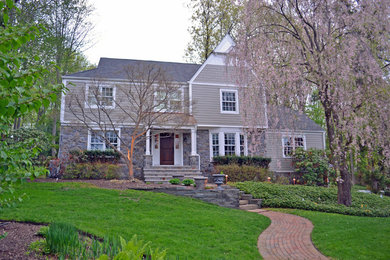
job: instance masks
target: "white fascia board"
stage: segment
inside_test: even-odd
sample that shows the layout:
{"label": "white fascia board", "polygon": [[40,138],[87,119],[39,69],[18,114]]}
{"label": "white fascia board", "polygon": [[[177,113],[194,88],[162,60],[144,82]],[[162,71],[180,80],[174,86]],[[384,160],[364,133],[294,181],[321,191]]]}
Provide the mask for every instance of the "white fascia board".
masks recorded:
{"label": "white fascia board", "polygon": [[[124,82],[126,83],[131,82],[127,79],[112,78],[108,78],[84,77],[78,77],[66,76],[61,77],[68,80],[66,81],[79,82],[87,82],[85,81],[92,82],[100,82],[113,83],[117,83],[119,84]],[[189,82],[181,81],[170,81],[175,84],[180,84],[184,85]]]}
{"label": "white fascia board", "polygon": [[[198,128],[224,128],[222,127],[231,128],[243,128],[241,129],[249,128],[248,126],[226,125],[217,125],[201,124],[197,124]],[[259,125],[261,126],[255,126],[257,127],[255,128],[264,129],[267,127]]]}
{"label": "white fascia board", "polygon": [[299,133],[323,133],[326,131],[322,130],[311,130],[297,129],[293,130],[287,129],[280,129],[282,130],[276,129],[268,128],[267,132],[278,133],[284,134]]}
{"label": "white fascia board", "polygon": [[[61,93],[61,101],[60,118],[60,124],[64,123],[66,121],[64,121],[65,105],[65,95],[66,95],[63,90]],[[66,87],[67,82],[66,80],[62,80],[63,85]]]}

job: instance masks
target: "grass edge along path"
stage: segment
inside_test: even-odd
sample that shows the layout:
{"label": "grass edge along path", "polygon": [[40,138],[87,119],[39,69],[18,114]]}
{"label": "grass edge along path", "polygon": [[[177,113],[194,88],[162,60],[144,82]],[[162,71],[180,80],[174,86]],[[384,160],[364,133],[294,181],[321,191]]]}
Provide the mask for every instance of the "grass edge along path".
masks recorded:
{"label": "grass edge along path", "polygon": [[0,219],[45,223],[50,223],[54,221],[71,223],[81,230],[100,237],[107,235],[120,235],[129,240],[136,233],[140,239],[152,242],[153,247],[164,248],[168,250],[168,256],[172,259],[256,259],[260,258],[257,248],[257,239],[261,232],[269,226],[270,220],[263,216],[238,210],[224,208],[193,199],[160,193],[130,190],[122,191],[97,188],[92,185],[83,183],[25,183],[15,191],[20,194],[25,193],[29,196],[13,208],[5,208],[0,211]]}
{"label": "grass edge along path", "polygon": [[389,244],[390,238],[390,217],[372,217],[352,216],[333,213],[328,213],[294,209],[281,209],[269,208],[268,210],[283,212],[300,216],[310,220],[314,226],[311,236],[314,244],[321,253],[333,259],[365,259],[369,260],[374,259],[389,259],[390,253],[390,248]]}

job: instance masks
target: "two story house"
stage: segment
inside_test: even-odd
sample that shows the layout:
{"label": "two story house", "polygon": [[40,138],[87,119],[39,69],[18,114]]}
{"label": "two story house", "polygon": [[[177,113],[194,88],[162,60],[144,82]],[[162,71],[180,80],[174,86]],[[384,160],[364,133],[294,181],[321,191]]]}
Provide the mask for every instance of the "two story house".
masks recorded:
{"label": "two story house", "polygon": [[[252,139],[247,136],[244,125],[240,100],[240,93],[234,67],[227,64],[226,56],[234,46],[234,42],[228,34],[203,64],[196,64],[119,59],[101,58],[97,68],[68,75],[63,77],[63,83],[68,88],[68,92],[62,96],[61,111],[60,157],[70,150],[79,149],[84,150],[88,149],[103,150],[109,148],[105,142],[97,137],[93,129],[88,128],[71,112],[72,98],[79,93],[84,95],[88,99],[88,88],[97,78],[102,83],[99,89],[100,93],[107,101],[107,109],[121,113],[114,105],[112,101],[118,99],[117,86],[129,80],[123,68],[139,64],[152,65],[163,69],[175,83],[180,85],[181,95],[177,95],[173,99],[189,101],[186,110],[191,119],[179,127],[173,128],[169,126],[159,125],[149,130],[145,139],[136,145],[134,162],[137,176],[151,182],[159,182],[168,181],[174,174],[182,174],[188,177],[211,174],[212,170],[212,157],[220,155],[258,155],[271,158],[270,169],[277,174],[293,172],[291,156],[292,152],[296,147],[325,149],[325,131],[306,116],[286,108],[272,108],[273,113],[267,113],[271,110],[267,105],[265,95],[258,99],[264,109],[258,112],[261,123],[258,127],[261,145],[254,151],[250,150]],[[108,132],[111,142],[122,149],[117,136],[124,138],[132,131],[132,125],[123,123],[116,127],[117,131]],[[277,120],[274,119],[276,110]]]}

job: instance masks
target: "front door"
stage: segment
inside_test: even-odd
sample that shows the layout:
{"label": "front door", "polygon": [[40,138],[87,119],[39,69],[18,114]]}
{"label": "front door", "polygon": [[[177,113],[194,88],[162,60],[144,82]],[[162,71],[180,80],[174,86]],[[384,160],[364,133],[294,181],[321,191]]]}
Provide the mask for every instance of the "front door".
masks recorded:
{"label": "front door", "polygon": [[160,165],[174,165],[174,135],[170,133],[161,133],[160,136]]}

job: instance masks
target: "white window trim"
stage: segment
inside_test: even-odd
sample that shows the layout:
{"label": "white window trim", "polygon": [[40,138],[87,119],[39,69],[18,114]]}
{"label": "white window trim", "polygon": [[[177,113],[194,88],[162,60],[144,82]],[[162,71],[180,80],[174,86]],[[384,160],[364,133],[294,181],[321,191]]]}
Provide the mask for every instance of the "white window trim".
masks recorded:
{"label": "white window trim", "polygon": [[[101,107],[107,108],[110,109],[115,109],[116,99],[116,88],[115,84],[114,86],[107,84],[103,84],[98,86],[99,88],[99,92],[102,93],[102,88],[105,87],[109,87],[113,88],[113,105],[111,106],[99,106]],[[90,86],[93,86],[93,84],[86,84],[85,93],[85,108],[98,108],[100,107],[97,105],[91,105],[87,102],[89,102],[89,90]]]}
{"label": "white window trim", "polygon": [[286,156],[284,153],[284,146],[285,148],[284,144],[283,139],[287,137],[290,138],[294,138],[294,142],[293,151],[295,150],[295,138],[299,138],[299,137],[303,138],[303,145],[304,145],[303,149],[306,150],[306,140],[305,135],[283,135],[281,139],[282,145],[282,154],[283,158],[292,158],[292,156]]}
{"label": "white window trim", "polygon": [[[181,106],[180,110],[176,111],[174,111],[170,109],[164,109],[158,110],[157,107],[154,107],[154,111],[157,112],[184,112],[184,102],[185,104],[184,95],[184,86],[182,85],[177,89],[181,91],[181,100],[177,99],[172,100],[175,101],[180,101],[182,102],[182,106]],[[156,87],[154,93],[154,105],[156,105],[155,101],[157,96],[157,94],[159,90],[157,86]]]}
{"label": "white window trim", "polygon": [[[99,128],[94,128],[91,130],[90,128],[88,131],[88,139],[87,150],[91,150],[91,136],[92,136],[91,132],[93,131],[97,131],[101,132],[103,131]],[[120,143],[121,132],[121,128],[117,128],[119,129],[116,129],[118,138],[118,143],[117,148],[120,152],[121,141]],[[109,128],[104,130],[107,132],[108,131],[116,131],[112,128]],[[106,145],[104,145],[104,149],[101,151],[105,151],[106,149]]]}
{"label": "white window trim", "polygon": [[244,156],[248,156],[248,151],[247,136],[242,132],[232,131],[234,130],[228,131],[230,130],[222,131],[217,131],[213,130],[215,131],[209,131],[209,144],[210,160],[212,163],[213,159],[213,151],[212,138],[212,134],[218,134],[219,140],[218,138],[219,146],[219,156],[225,156],[225,141],[224,136],[225,138],[225,133],[234,133],[235,135],[235,155],[240,156],[240,149],[239,151],[240,143],[240,135],[244,135]]}
{"label": "white window trim", "polygon": [[[225,114],[239,114],[239,103],[238,94],[238,90],[230,89],[220,89],[220,113]],[[236,111],[223,111],[223,106],[222,93],[224,92],[228,92],[235,93],[235,94],[236,102],[235,100],[236,106]]]}

